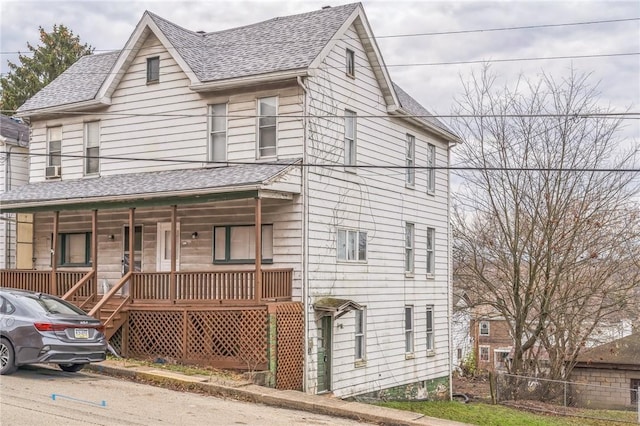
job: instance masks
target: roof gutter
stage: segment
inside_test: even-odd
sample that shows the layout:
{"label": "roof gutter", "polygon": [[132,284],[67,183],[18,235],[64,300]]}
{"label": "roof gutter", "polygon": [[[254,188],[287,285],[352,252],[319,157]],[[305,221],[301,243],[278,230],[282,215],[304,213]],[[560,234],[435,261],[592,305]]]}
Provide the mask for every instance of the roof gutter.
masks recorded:
{"label": "roof gutter", "polygon": [[193,84],[189,86],[191,90],[198,92],[202,92],[225,89],[231,88],[239,86],[254,85],[274,82],[291,79],[308,75],[308,68],[301,68],[293,70],[273,73],[227,79],[201,83]]}
{"label": "roof gutter", "polygon": [[84,111],[98,107],[111,105],[111,100],[108,98],[103,98],[103,100],[93,99],[85,101],[69,104],[60,105],[38,109],[22,111],[16,112],[15,117],[31,117],[66,112]]}

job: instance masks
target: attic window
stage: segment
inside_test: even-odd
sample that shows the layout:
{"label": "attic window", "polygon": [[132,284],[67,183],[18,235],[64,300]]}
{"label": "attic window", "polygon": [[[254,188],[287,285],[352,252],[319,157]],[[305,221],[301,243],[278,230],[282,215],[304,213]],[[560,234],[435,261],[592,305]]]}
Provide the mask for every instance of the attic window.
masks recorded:
{"label": "attic window", "polygon": [[346,74],[351,77],[355,77],[355,55],[353,50],[347,49],[346,50]]}
{"label": "attic window", "polygon": [[159,57],[153,57],[151,58],[147,58],[147,83],[159,83]]}

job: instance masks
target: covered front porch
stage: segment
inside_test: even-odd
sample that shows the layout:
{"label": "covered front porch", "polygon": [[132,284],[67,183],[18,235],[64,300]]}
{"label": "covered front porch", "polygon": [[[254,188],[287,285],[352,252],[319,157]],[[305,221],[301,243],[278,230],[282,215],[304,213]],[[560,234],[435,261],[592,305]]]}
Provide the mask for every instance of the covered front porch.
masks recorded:
{"label": "covered front porch", "polygon": [[[156,173],[142,173],[134,176],[143,188],[156,185],[156,191],[133,195],[124,193],[107,195],[113,184],[108,177],[77,183],[73,189],[68,182],[42,182],[27,190],[27,200],[14,193],[15,199],[2,195],[2,210],[27,215],[30,223],[31,269],[0,270],[0,285],[54,294],[70,301],[104,322],[108,339],[122,354],[151,357],[168,357],[177,361],[198,362],[219,367],[253,369],[267,367],[271,315],[293,309],[296,330],[302,323],[300,304],[293,302],[299,284],[294,276],[301,266],[301,219],[295,169],[291,164],[259,168],[262,174],[230,187],[224,184],[224,175],[231,167],[209,169],[207,175],[219,176],[214,186],[198,191],[186,188],[171,190],[175,180],[165,175],[159,184]],[[88,200],[85,192],[106,194]],[[298,348],[303,334],[292,337]],[[179,171],[181,179],[189,179],[190,173]],[[193,178],[193,186],[202,185],[202,180]],[[202,177],[203,169],[195,169],[194,173]],[[252,168],[244,173],[261,174]],[[295,361],[297,370],[301,355]]]}

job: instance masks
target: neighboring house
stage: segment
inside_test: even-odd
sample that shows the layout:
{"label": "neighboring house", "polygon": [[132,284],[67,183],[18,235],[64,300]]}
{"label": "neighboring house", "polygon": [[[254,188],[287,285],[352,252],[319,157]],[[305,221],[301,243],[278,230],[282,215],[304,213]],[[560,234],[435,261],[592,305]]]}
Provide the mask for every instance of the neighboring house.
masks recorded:
{"label": "neighboring house", "polygon": [[465,293],[459,294],[454,289],[453,298],[453,307],[451,327],[452,331],[452,368],[457,371],[461,371],[462,364],[467,360],[473,349],[472,345],[473,339],[469,334],[471,319],[471,312],[470,301]]}
{"label": "neighboring house", "polygon": [[510,333],[509,324],[505,318],[488,305],[474,306],[471,310],[470,332],[473,337],[476,364],[479,369],[491,371],[498,370],[505,370],[513,347],[513,339]]}
{"label": "neighboring house", "polygon": [[572,396],[576,405],[597,408],[638,408],[638,397],[640,390],[640,332],[628,336],[588,350],[579,355],[570,378],[571,382],[588,383],[590,386],[575,386]]}
{"label": "neighboring house", "polygon": [[122,51],[84,57],[18,109],[21,116],[30,118],[32,131],[30,185],[2,196],[2,211],[35,214],[34,256],[36,270],[30,275],[0,274],[6,286],[12,276],[23,287],[37,273],[44,289],[62,294],[104,319],[112,342],[126,355],[154,356],[255,370],[268,369],[275,375],[275,385],[344,397],[369,394],[405,397],[447,394],[451,369],[449,320],[451,309],[448,151],[459,138],[391,80],[361,4],[350,4],[211,33],[189,31],[146,11]]}
{"label": "neighboring house", "polygon": [[[19,187],[28,183],[28,161],[29,127],[16,119],[0,114],[0,191],[4,193]],[[28,263],[16,264],[17,242],[16,234],[18,229],[17,223],[18,217],[12,213],[2,213],[0,217],[0,269],[23,267],[30,268],[31,258],[26,259]]]}

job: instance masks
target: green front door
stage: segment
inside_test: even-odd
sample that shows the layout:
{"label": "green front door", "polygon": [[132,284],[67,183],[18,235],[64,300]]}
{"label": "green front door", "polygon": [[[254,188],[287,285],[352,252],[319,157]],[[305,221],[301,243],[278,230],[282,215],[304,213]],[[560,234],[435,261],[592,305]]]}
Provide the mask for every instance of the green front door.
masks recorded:
{"label": "green front door", "polygon": [[318,331],[318,359],[317,372],[318,370],[317,389],[318,393],[326,392],[331,390],[331,357],[332,335],[332,317],[328,316],[324,316],[320,321],[320,328]]}

